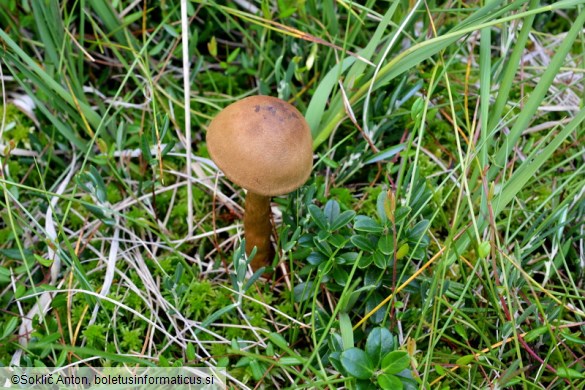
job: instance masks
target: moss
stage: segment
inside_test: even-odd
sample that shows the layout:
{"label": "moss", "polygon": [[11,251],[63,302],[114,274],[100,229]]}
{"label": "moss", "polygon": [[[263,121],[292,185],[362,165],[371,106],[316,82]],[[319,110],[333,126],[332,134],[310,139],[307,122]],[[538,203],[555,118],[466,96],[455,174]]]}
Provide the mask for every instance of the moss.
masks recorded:
{"label": "moss", "polygon": [[[28,143],[29,139],[29,135],[33,129],[33,121],[21,111],[13,104],[8,104],[6,107],[6,115],[4,118],[4,130],[2,135],[3,141],[12,143],[16,147],[22,147],[24,143]],[[0,113],[4,111],[4,106],[0,105]]]}

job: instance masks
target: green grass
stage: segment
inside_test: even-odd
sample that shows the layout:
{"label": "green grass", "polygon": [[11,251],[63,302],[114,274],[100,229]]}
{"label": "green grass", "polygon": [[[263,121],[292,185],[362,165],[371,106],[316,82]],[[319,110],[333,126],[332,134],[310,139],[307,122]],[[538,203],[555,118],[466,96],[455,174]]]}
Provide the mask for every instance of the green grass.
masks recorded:
{"label": "green grass", "polygon": [[[585,387],[585,129],[584,120],[585,0],[547,2],[534,0],[348,2],[254,1],[136,3],[127,1],[25,2],[11,0],[0,3],[0,189],[0,365],[63,366],[68,364],[186,366],[227,366],[229,388],[577,388]],[[291,194],[273,199],[275,230],[283,273],[266,282],[247,275],[242,243],[243,191],[227,181],[209,158],[205,143],[206,127],[219,110],[235,100],[255,93],[276,96],[295,104],[311,126],[315,156],[313,173],[305,186]]]}

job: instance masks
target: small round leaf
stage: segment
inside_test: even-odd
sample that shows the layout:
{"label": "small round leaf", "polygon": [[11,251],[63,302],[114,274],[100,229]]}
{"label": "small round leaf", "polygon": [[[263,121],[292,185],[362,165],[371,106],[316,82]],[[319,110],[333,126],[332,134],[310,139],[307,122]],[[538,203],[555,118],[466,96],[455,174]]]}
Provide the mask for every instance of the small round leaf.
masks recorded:
{"label": "small round leaf", "polygon": [[351,348],[341,353],[340,360],[343,367],[350,375],[358,379],[368,379],[371,377],[374,370],[374,366],[372,361],[364,351],[358,348]]}
{"label": "small round leaf", "polygon": [[491,250],[491,247],[490,242],[486,241],[484,241],[479,245],[478,250],[478,254],[481,259],[486,258],[489,254]]}
{"label": "small round leaf", "polygon": [[377,327],[372,329],[367,337],[365,349],[368,356],[372,359],[375,366],[378,366],[384,356],[392,350],[394,346],[394,340],[392,335],[389,330],[383,327]]}
{"label": "small round leaf", "polygon": [[403,385],[400,379],[397,377],[393,375],[387,374],[383,374],[379,376],[378,375],[377,382],[381,389],[386,390],[401,390],[403,389]]}
{"label": "small round leaf", "polygon": [[395,374],[399,373],[408,367],[410,363],[410,358],[407,352],[403,351],[394,351],[389,353],[383,358],[382,363],[381,369],[387,374]]}

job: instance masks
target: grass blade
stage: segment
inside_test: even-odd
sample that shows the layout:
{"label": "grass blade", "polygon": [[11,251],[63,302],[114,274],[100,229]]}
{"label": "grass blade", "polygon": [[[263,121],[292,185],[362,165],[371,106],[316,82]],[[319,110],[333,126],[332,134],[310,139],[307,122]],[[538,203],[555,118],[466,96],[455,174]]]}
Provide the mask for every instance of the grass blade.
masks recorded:
{"label": "grass blade", "polygon": [[[552,139],[548,145],[542,149],[534,150],[526,160],[514,173],[510,179],[506,183],[501,193],[494,200],[494,212],[497,216],[508,205],[513,198],[526,184],[544,164],[566,139],[570,134],[578,128],[585,119],[585,109],[582,109],[572,121],[556,135],[551,133],[547,136]],[[585,13],[581,15],[585,16]]]}
{"label": "grass blade", "polygon": [[494,163],[488,173],[488,180],[492,181],[505,165],[513,148],[523,132],[528,126],[554,80],[565,59],[582,28],[585,21],[585,12],[581,12],[578,16],[571,28],[565,37],[559,48],[544,72],[539,82],[528,99],[510,132],[506,137],[505,141],[496,154]]}

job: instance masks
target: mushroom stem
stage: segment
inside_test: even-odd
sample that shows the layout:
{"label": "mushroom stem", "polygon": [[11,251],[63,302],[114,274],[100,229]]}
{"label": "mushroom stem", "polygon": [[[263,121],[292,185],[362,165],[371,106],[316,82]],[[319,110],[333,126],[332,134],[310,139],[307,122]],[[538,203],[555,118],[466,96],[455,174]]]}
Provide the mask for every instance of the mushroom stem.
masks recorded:
{"label": "mushroom stem", "polygon": [[272,228],[270,217],[270,197],[257,194],[251,191],[248,191],[245,202],[244,225],[244,232],[246,243],[246,252],[249,256],[254,247],[257,247],[257,251],[251,263],[251,268],[255,271],[262,267],[271,265],[275,252],[270,240],[271,236]]}

